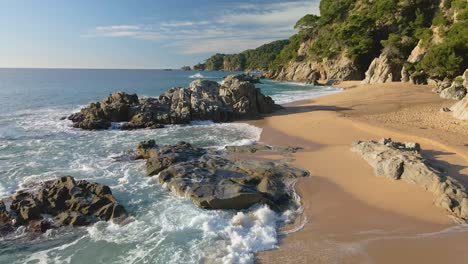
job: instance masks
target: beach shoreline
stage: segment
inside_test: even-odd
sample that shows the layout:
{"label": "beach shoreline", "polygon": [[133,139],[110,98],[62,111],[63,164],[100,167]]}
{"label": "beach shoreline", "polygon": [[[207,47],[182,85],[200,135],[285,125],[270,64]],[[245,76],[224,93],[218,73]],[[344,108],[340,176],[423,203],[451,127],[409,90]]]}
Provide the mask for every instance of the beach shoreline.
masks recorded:
{"label": "beach shoreline", "polygon": [[296,188],[301,197],[307,222],[302,230],[282,238],[278,250],[257,253],[257,260],[261,263],[281,263],[286,261],[300,263],[405,263],[413,261],[429,263],[439,263],[443,262],[462,263],[468,255],[463,249],[468,243],[468,228],[455,225],[444,210],[433,206],[433,196],[418,186],[374,176],[372,168],[356,154],[349,151],[353,141],[387,138],[405,142],[415,141],[421,144],[425,158],[446,169],[446,173],[468,186],[468,123],[454,119],[447,113],[440,113],[439,108],[452,105],[454,101],[440,99],[437,95],[431,92],[432,87],[395,83],[376,85],[362,85],[358,82],[344,82],[338,86],[345,90],[339,93],[286,104],[284,111],[248,123],[263,129],[260,142],[272,145],[288,145],[304,147],[304,151],[293,154],[291,164],[308,169],[311,173],[310,177],[299,180]]}

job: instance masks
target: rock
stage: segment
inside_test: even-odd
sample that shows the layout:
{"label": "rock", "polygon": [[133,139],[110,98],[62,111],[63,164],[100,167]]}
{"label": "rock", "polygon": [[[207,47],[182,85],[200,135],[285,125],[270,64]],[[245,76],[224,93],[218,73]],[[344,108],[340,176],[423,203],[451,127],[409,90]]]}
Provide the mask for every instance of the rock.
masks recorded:
{"label": "rock", "polygon": [[13,219],[11,215],[7,210],[5,204],[1,199],[0,202],[0,237],[3,236],[8,233],[13,231],[14,230],[13,226],[14,222],[13,223],[14,217]]}
{"label": "rock", "polygon": [[463,85],[467,90],[468,88],[468,70],[467,68],[462,76],[463,80]]}
{"label": "rock", "polygon": [[[305,61],[296,61],[292,60],[288,63],[277,70],[266,73],[266,77],[277,80],[284,81],[284,80],[300,82],[309,82],[318,78],[322,80],[338,80],[342,81],[351,80],[363,80],[364,74],[354,62],[346,56],[346,51],[333,59],[329,59],[317,61],[303,60]],[[307,51],[307,48],[303,49]]]}
{"label": "rock", "polygon": [[34,189],[18,191],[8,199],[11,200],[10,211],[7,211],[3,201],[0,201],[0,231],[8,230],[10,233],[13,229],[12,222],[17,226],[27,226],[31,231],[43,232],[48,229],[69,225],[78,226],[88,225],[100,221],[110,221],[119,222],[126,218],[127,214],[124,208],[117,202],[108,186],[103,185],[82,180],[75,181],[74,177],[66,176],[59,179],[40,183],[38,188]]}
{"label": "rock", "polygon": [[190,71],[191,69],[191,67],[189,66],[183,66],[182,65],[181,70],[186,71]]}
{"label": "rock", "polygon": [[449,176],[443,175],[439,172],[428,165],[428,161],[423,158],[420,153],[420,146],[416,143],[400,143],[391,141],[391,139],[386,139],[379,141],[361,141],[353,143],[352,150],[357,153],[375,169],[375,175],[389,178],[395,180],[400,180],[423,187],[424,189],[433,193],[435,198],[434,201],[435,205],[440,207],[451,213],[458,221],[463,222],[468,220],[468,204],[466,200],[468,196],[466,189],[461,183]]}
{"label": "rock", "polygon": [[468,120],[468,96],[465,96],[465,98],[453,105],[450,109],[453,113],[453,116],[458,119],[464,120]]}
{"label": "rock", "polygon": [[288,205],[292,198],[291,191],[285,183],[301,177],[307,176],[308,172],[301,169],[291,167],[283,163],[266,161],[248,160],[231,160],[226,157],[209,153],[204,149],[196,147],[184,142],[169,146],[158,147],[152,142],[144,142],[139,145],[139,152],[142,153],[141,149],[145,149],[144,153],[153,153],[149,155],[140,155],[148,158],[146,166],[147,175],[157,175],[160,182],[173,192],[181,196],[189,197],[196,206],[208,209],[244,209],[258,203],[267,204],[278,210]]}
{"label": "rock", "polygon": [[420,62],[424,57],[427,52],[427,49],[424,47],[423,42],[424,41],[420,40],[417,45],[412,51],[410,55],[407,60],[410,63],[414,64]]}
{"label": "rock", "polygon": [[156,156],[158,148],[155,141],[154,140],[150,140],[148,141],[144,141],[139,143],[137,146],[136,152],[135,159],[148,159]]}
{"label": "rock", "polygon": [[385,83],[395,81],[401,80],[401,76],[402,66],[398,64],[393,63],[389,54],[389,53],[384,51],[379,57],[373,60],[365,74],[365,78],[362,83],[367,84]]}
{"label": "rock", "polygon": [[247,74],[226,76],[222,86],[216,82],[207,80],[197,80],[191,83],[188,88],[171,88],[157,98],[149,98],[139,99],[137,95],[131,95],[121,92],[116,92],[101,102],[93,103],[67,118],[73,122],[73,127],[91,130],[104,129],[110,128],[113,123],[123,123],[112,126],[125,130],[148,128],[162,128],[166,124],[186,124],[193,120],[211,120],[217,122],[225,122],[243,118],[257,117],[261,114],[266,114],[280,108],[270,97],[263,95],[259,89],[255,88],[254,82],[258,82],[258,78]]}
{"label": "rock", "polygon": [[451,81],[447,78],[445,78],[445,79],[436,83],[436,87],[433,90],[433,92],[439,93],[439,94],[444,90],[450,87],[451,85]]}
{"label": "rock", "polygon": [[431,86],[434,86],[436,89],[438,84],[437,80],[430,78],[427,79],[427,84]]}
{"label": "rock", "polygon": [[415,72],[410,75],[409,82],[416,85],[426,85],[427,83],[427,75],[422,71],[418,71],[420,72]]}
{"label": "rock", "polygon": [[404,82],[409,82],[410,78],[410,76],[408,72],[405,67],[406,66],[403,66],[401,72],[401,81]]}
{"label": "rock", "polygon": [[440,97],[445,99],[460,100],[464,98],[466,96],[467,92],[466,88],[461,84],[454,82],[453,83],[450,88],[445,89],[440,92]]}
{"label": "rock", "polygon": [[447,113],[447,112],[451,112],[450,108],[446,107],[444,107],[440,109],[440,112]]}

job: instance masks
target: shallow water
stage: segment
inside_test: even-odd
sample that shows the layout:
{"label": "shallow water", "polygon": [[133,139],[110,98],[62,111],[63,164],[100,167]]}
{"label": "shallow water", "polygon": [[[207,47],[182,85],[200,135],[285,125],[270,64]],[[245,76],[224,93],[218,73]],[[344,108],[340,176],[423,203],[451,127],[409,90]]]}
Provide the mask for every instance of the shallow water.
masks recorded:
{"label": "shallow water", "polygon": [[[98,100],[117,89],[146,96],[156,96],[172,86],[185,86],[196,77],[203,77],[219,81],[227,72],[199,72],[135,70],[60,70],[0,69],[0,196],[9,195],[26,184],[68,175],[109,185],[117,199],[125,206],[132,216],[132,221],[122,226],[101,222],[90,227],[49,231],[38,237],[31,237],[20,229],[10,237],[0,239],[0,263],[197,263],[207,261],[230,263],[253,263],[253,252],[275,248],[277,243],[277,226],[289,220],[293,215],[290,211],[280,216],[265,206],[260,206],[241,212],[198,209],[188,199],[178,197],[167,191],[153,178],[144,177],[144,161],[117,161],[113,159],[133,149],[141,140],[155,139],[158,144],[172,144],[182,140],[204,147],[219,148],[227,145],[252,143],[260,139],[261,129],[245,124],[214,124],[210,122],[198,122],[185,126],[170,126],[165,129],[128,131],[111,130],[101,131],[84,131],[71,128],[69,121],[59,121],[60,117],[72,113],[88,102]],[[274,82],[266,80],[257,86],[280,103],[336,92],[337,89]]]}

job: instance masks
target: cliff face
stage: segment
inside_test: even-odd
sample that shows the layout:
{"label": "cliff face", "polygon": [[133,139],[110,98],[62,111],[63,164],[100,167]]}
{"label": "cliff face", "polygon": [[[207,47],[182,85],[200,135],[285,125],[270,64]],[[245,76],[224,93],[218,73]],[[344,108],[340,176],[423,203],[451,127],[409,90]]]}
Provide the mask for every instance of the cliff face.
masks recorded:
{"label": "cliff face", "polygon": [[[381,83],[393,81],[411,81],[415,83],[427,83],[430,79],[434,80],[453,79],[468,68],[468,0],[320,0],[320,16],[309,14],[300,19],[295,26],[297,33],[289,38],[290,41],[267,44],[255,50],[230,55],[216,54],[206,61],[207,70],[241,70],[252,69],[265,70],[266,76],[274,79],[307,82],[313,82],[317,80],[362,80],[366,83]],[[256,65],[252,62],[262,61]]]}
{"label": "cliff face", "polygon": [[[402,74],[410,76],[423,70],[427,77],[438,74],[430,71],[437,66],[429,66],[428,59],[424,63],[424,57],[435,47],[442,45],[447,42],[453,42],[447,47],[443,47],[448,55],[453,54],[459,67],[452,66],[449,70],[441,69],[453,77],[466,67],[466,35],[466,19],[468,11],[466,0],[428,0],[412,1],[402,0],[398,1],[380,0],[371,1],[361,0],[322,0],[320,4],[321,16],[307,15],[295,24],[298,31],[294,38],[299,40],[299,44],[295,48],[286,46],[292,50],[290,58],[276,61],[276,68],[270,70],[269,76],[282,80],[311,81],[318,76],[322,79],[355,80],[362,80],[366,83],[380,83],[401,80]],[[401,72],[405,65],[405,72]]]}
{"label": "cliff face", "polygon": [[350,59],[345,56],[341,56],[340,58],[328,60],[320,62],[312,60],[305,60],[300,62],[294,61],[290,61],[278,70],[268,72],[267,77],[278,80],[287,80],[301,82],[308,82],[312,83],[319,80],[352,80],[361,79],[362,74],[353,63]]}
{"label": "cliff face", "polygon": [[403,80],[418,83],[426,83],[428,78],[439,80],[446,78],[452,79],[463,72],[468,66],[468,0],[428,0],[412,1],[402,0],[398,1],[380,0],[371,1],[359,0],[322,0],[320,4],[321,16],[307,15],[296,24],[299,33],[293,37],[300,40],[296,47],[287,46],[283,49],[291,49],[289,58],[283,59],[279,56],[274,67],[267,76],[281,80],[304,81],[311,82],[318,78],[325,80],[333,79],[342,80],[361,80],[365,83],[380,83]]}

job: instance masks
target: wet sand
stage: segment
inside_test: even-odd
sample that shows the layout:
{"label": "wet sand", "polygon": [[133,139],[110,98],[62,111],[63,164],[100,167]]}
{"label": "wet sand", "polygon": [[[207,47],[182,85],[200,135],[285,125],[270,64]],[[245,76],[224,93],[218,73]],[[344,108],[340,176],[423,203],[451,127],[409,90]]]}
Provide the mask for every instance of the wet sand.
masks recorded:
{"label": "wet sand", "polygon": [[374,176],[372,168],[356,154],[350,151],[351,143],[357,140],[379,139],[387,136],[398,141],[415,141],[421,143],[424,157],[445,168],[448,174],[468,185],[468,122],[453,119],[449,114],[439,112],[440,108],[452,105],[455,101],[443,100],[431,91],[432,87],[407,85],[399,83],[380,85],[361,85],[349,82],[339,85],[350,88],[341,93],[290,104],[282,111],[264,119],[248,122],[263,129],[261,140],[265,144],[300,146],[305,150],[291,155],[292,164],[308,169],[311,173],[310,177],[298,180],[297,189],[302,198],[306,222],[302,230],[282,237],[279,249],[257,254],[259,263],[468,263],[468,227],[457,225],[448,217],[445,211],[434,206],[432,195],[421,188],[401,181],[392,181]]}

